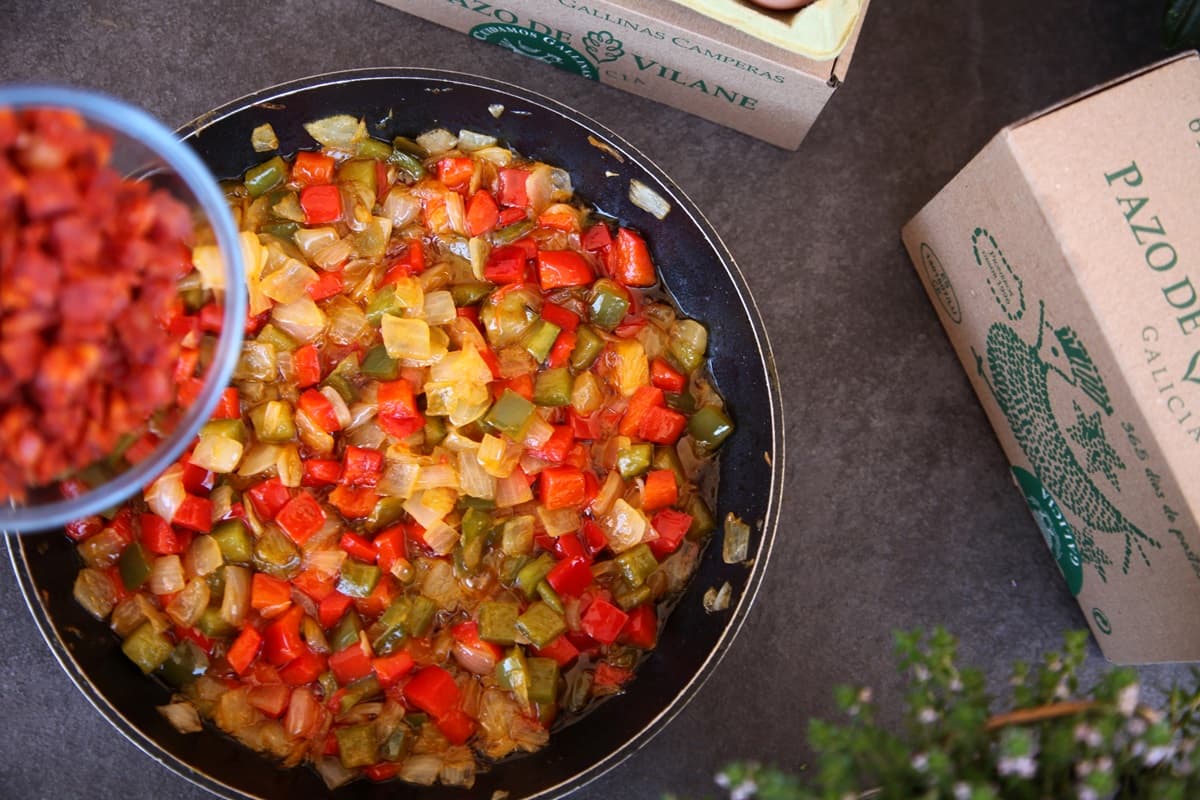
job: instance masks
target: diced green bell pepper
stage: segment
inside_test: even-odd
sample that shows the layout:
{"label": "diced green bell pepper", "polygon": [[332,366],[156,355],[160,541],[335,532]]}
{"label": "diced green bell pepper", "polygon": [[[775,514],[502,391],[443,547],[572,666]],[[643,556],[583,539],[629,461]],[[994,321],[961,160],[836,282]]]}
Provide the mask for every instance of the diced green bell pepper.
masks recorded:
{"label": "diced green bell pepper", "polygon": [[297,431],[295,425],[292,406],[285,400],[272,400],[254,407],[250,412],[250,418],[254,428],[256,437],[262,442],[281,443],[295,439]]}
{"label": "diced green bell pepper", "polygon": [[589,326],[584,325],[576,329],[576,343],[570,357],[570,366],[577,373],[585,371],[590,368],[603,350],[605,345],[604,339]]}
{"label": "diced green bell pepper", "polygon": [[642,543],[618,555],[615,559],[626,581],[634,588],[641,586],[658,567],[658,562],[648,544]]}
{"label": "diced green bell pepper", "polygon": [[687,477],[675,448],[670,446],[656,446],[651,461],[652,469],[657,470],[668,469],[675,475],[677,485],[683,486],[688,483]]}
{"label": "diced green bell pepper", "polygon": [[566,624],[562,615],[553,610],[549,605],[543,602],[534,602],[519,616],[516,624],[518,631],[522,634],[539,649],[547,646],[566,631]]}
{"label": "diced green bell pepper", "polygon": [[347,404],[355,402],[357,398],[357,391],[352,380],[360,374],[360,368],[359,359],[357,353],[351,353],[342,360],[322,382],[322,386],[329,386],[335,389]]}
{"label": "diced green bell pepper", "polygon": [[505,245],[510,244],[522,238],[534,230],[535,225],[533,221],[525,219],[508,225],[494,232],[492,236],[493,242],[497,245]]}
{"label": "diced green bell pepper", "polygon": [[266,233],[287,242],[293,241],[294,234],[300,227],[299,223],[292,221],[284,221],[265,225],[259,229],[261,233]]}
{"label": "diced green bell pepper", "polygon": [[559,676],[559,665],[552,658],[530,657],[526,661],[526,667],[528,678],[528,695],[530,700],[539,704],[555,704],[557,699]]}
{"label": "diced green bell pepper", "polygon": [[377,678],[373,673],[347,684],[341,700],[340,709],[342,713],[347,712],[359,703],[380,694],[382,690]]}
{"label": "diced green bell pepper", "polygon": [[555,565],[555,559],[548,553],[544,553],[524,565],[516,575],[515,586],[523,592],[526,597],[531,600],[537,596],[537,587]]}
{"label": "diced green bell pepper", "polygon": [[210,606],[203,611],[195,626],[198,630],[208,638],[218,638],[230,635],[236,631],[234,627],[224,620],[218,607]]}
{"label": "diced green bell pepper", "polygon": [[716,449],[733,433],[734,427],[733,423],[723,409],[715,405],[706,405],[690,417],[688,425],[688,432],[704,450],[711,451]]}
{"label": "diced green bell pepper", "polygon": [[602,278],[593,285],[588,307],[589,313],[589,321],[594,325],[606,330],[611,330],[618,326],[627,313],[630,305],[629,300],[625,291],[618,283],[606,278]]}
{"label": "diced green bell pepper", "polygon": [[559,595],[547,581],[543,580],[537,585],[537,593],[540,598],[556,612],[560,614],[565,614],[565,607]]}
{"label": "diced green bell pepper", "polygon": [[383,161],[387,161],[393,153],[393,147],[386,142],[371,138],[367,138],[360,140],[357,144],[357,155],[361,158]]}
{"label": "diced green bell pepper", "polygon": [[397,360],[388,356],[385,346],[381,344],[372,348],[364,355],[360,369],[361,373],[369,378],[384,381],[393,381],[399,377],[399,366]]}
{"label": "diced green bell pepper", "polygon": [[122,644],[122,650],[146,675],[157,669],[171,656],[174,646],[168,637],[156,631],[151,623],[146,622],[136,629]]}
{"label": "diced green bell pepper", "polygon": [[288,173],[288,166],[281,156],[275,156],[267,161],[247,170],[244,177],[244,185],[250,197],[258,197],[273,189],[286,181]]}
{"label": "diced green bell pepper", "polygon": [[614,598],[618,606],[624,610],[629,611],[639,606],[652,600],[652,591],[648,585],[643,585],[633,588],[626,587],[624,591],[615,592]]}
{"label": "diced green bell pepper", "polygon": [[370,532],[376,532],[390,526],[400,520],[403,514],[404,498],[386,496],[379,499],[366,520],[365,527]]}
{"label": "diced green bell pepper", "polygon": [[375,160],[369,158],[359,159],[355,158],[343,163],[338,169],[336,180],[340,183],[356,182],[367,188],[372,196],[376,195],[377,187]]}
{"label": "diced green bell pepper", "polygon": [[539,363],[544,362],[548,356],[561,330],[559,326],[540,318],[522,338],[521,343],[525,350]]}
{"label": "diced green bell pepper", "polygon": [[344,649],[355,642],[359,640],[359,635],[363,628],[362,620],[356,610],[351,609],[335,626],[329,638],[329,644],[332,651],[337,652]]}
{"label": "diced green bell pepper", "polygon": [[385,760],[392,762],[399,762],[404,760],[411,746],[412,741],[415,737],[411,728],[407,725],[402,724],[397,727],[379,747],[379,756]]}
{"label": "diced green bell pepper", "polygon": [[125,588],[129,591],[133,591],[141,587],[149,577],[152,569],[150,557],[140,541],[134,541],[125,547],[118,561],[118,570]]}
{"label": "diced green bell pepper", "polygon": [[171,653],[160,668],[160,676],[170,685],[176,688],[182,688],[191,683],[198,677],[206,673],[209,663],[208,655],[190,640],[184,639],[175,645]]}
{"label": "diced green bell pepper", "polygon": [[697,494],[693,494],[685,504],[685,510],[692,518],[692,523],[687,533],[689,539],[696,540],[704,537],[716,529],[716,520],[706,502]]}
{"label": "diced green bell pepper", "polygon": [[535,410],[534,404],[510,389],[505,389],[504,394],[491,406],[484,419],[485,423],[515,440],[520,440],[521,433],[525,428]]}
{"label": "diced green bell pepper", "polygon": [[339,757],[343,766],[347,769],[355,769],[370,766],[377,762],[379,745],[374,724],[369,722],[362,724],[338,728],[334,731],[338,745]]}
{"label": "diced green bell pepper", "polygon": [[374,590],[382,575],[382,570],[377,566],[352,559],[348,559],[342,563],[337,590],[347,596],[360,599],[368,597]]}
{"label": "diced green bell pepper", "polygon": [[573,385],[573,379],[568,368],[561,367],[544,370],[538,373],[535,382],[533,400],[538,406],[555,407],[570,405]]}
{"label": "diced green bell pepper", "polygon": [[446,423],[444,418],[439,416],[427,415],[424,428],[425,444],[431,447],[438,445],[444,440],[448,433]]}
{"label": "diced green bell pepper", "polygon": [[515,644],[516,623],[520,613],[519,606],[515,603],[492,601],[486,601],[480,605],[478,613],[478,629],[479,637],[484,641],[507,646]]}
{"label": "diced green bell pepper", "polygon": [[629,480],[649,470],[653,456],[653,444],[636,444],[629,447],[618,450],[617,457],[617,468],[622,478]]}
{"label": "diced green bell pepper", "polygon": [[378,290],[370,299],[365,313],[368,323],[375,327],[381,327],[383,316],[388,314],[401,317],[408,306],[404,299],[397,295],[394,284],[390,284]]}
{"label": "diced green bell pepper", "polygon": [[519,515],[506,520],[503,527],[501,538],[501,550],[507,555],[525,555],[530,553],[533,548],[535,533],[534,518],[530,515]]}
{"label": "diced green bell pepper", "polygon": [[510,690],[522,706],[527,706],[529,701],[528,692],[528,673],[526,659],[523,649],[518,646],[511,647],[505,657],[495,666],[495,679],[502,688]]}
{"label": "diced green bell pepper", "polygon": [[454,285],[449,288],[456,307],[461,308],[477,304],[495,288],[493,284],[485,282],[468,282]]}
{"label": "diced green bell pepper", "polygon": [[267,323],[259,332],[255,338],[259,343],[268,343],[272,345],[277,353],[282,352],[291,352],[298,348],[298,343],[286,332],[270,323]]}
{"label": "diced green bell pepper", "polygon": [[477,508],[468,508],[462,516],[461,525],[462,541],[472,541],[483,538],[492,530],[494,523],[491,515],[485,511]]}
{"label": "diced green bell pepper", "polygon": [[242,419],[217,419],[211,420],[203,425],[199,433],[201,437],[214,435],[233,440],[245,445],[248,440],[247,430]]}

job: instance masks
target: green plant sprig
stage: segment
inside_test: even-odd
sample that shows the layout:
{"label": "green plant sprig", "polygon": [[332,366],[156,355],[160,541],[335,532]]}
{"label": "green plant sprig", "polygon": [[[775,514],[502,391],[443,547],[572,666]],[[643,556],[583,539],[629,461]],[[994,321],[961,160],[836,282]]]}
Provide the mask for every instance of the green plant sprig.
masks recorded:
{"label": "green plant sprig", "polygon": [[1017,661],[1012,669],[1010,708],[995,713],[982,670],[958,665],[957,640],[941,627],[928,634],[916,631],[895,634],[897,662],[908,681],[901,730],[893,732],[877,724],[878,709],[868,688],[843,686],[835,690],[836,704],[849,720],[843,724],[810,720],[807,738],[817,758],[802,778],[752,761],[730,764],[716,778],[731,800],[854,800],[905,798],[968,800],[1067,798],[1098,800],[1115,797],[1178,800],[1200,796],[1200,672],[1192,671],[1191,688],[1172,687],[1163,710],[1139,703],[1141,687],[1135,670],[1112,667],[1089,691],[1080,693],[1078,672],[1085,659],[1087,633],[1067,633],[1063,650],[1049,654],[1037,666]]}

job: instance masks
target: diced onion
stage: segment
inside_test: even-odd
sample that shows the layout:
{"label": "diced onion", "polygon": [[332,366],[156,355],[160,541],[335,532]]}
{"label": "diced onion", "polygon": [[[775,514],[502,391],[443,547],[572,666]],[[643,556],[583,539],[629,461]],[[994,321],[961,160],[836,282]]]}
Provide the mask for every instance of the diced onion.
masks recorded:
{"label": "diced onion", "polygon": [[411,496],[417,481],[421,467],[418,463],[411,461],[393,461],[386,465],[383,474],[376,487],[378,493],[385,496],[407,498]]}
{"label": "diced onion", "polygon": [[346,769],[337,757],[323,756],[313,762],[314,767],[330,790],[334,790],[351,781],[358,775],[358,771]]}
{"label": "diced onion", "polygon": [[443,520],[447,512],[439,510],[431,505],[427,505],[424,497],[432,492],[419,492],[410,497],[403,505],[404,510],[408,512],[418,524],[427,530]]}
{"label": "diced onion", "polygon": [[622,497],[615,501],[610,513],[602,518],[603,528],[610,547],[614,553],[621,553],[632,548],[641,542],[649,529],[649,524],[642,512],[628,504]]}
{"label": "diced onion", "polygon": [[730,604],[732,592],[732,588],[730,583],[726,580],[719,589],[711,587],[706,591],[703,597],[703,605],[706,612],[710,614],[726,610]]}
{"label": "diced onion", "polygon": [[471,237],[468,241],[468,254],[472,269],[472,273],[476,280],[484,280],[485,269],[488,257],[491,249],[487,240],[482,237]]}
{"label": "diced onion", "polygon": [[653,189],[634,177],[630,180],[629,193],[629,199],[634,205],[651,214],[660,220],[664,219],[672,209],[670,203]]}
{"label": "diced onion", "polygon": [[459,132],[457,145],[459,149],[469,152],[473,152],[483,148],[496,145],[498,140],[493,136],[482,134],[477,132],[463,129]]}
{"label": "diced onion", "polygon": [[398,773],[400,779],[413,784],[429,786],[433,784],[437,779],[441,769],[442,761],[441,757],[436,755],[411,755],[401,763]]}
{"label": "diced onion", "polygon": [[215,434],[200,436],[194,449],[189,459],[190,463],[210,471],[223,474],[233,472],[240,461],[244,450],[244,445],[235,439]]}
{"label": "diced onion", "polygon": [[474,450],[463,450],[458,453],[459,478],[461,491],[468,496],[484,499],[492,499],[496,496],[497,479],[488,473],[479,462]]}
{"label": "diced onion", "polygon": [[511,474],[497,481],[495,501],[498,508],[507,508],[515,506],[533,499],[533,495],[524,475],[515,469]]}
{"label": "diced onion", "polygon": [[167,555],[156,558],[152,564],[147,584],[152,593],[158,595],[170,594],[182,590],[186,584],[182,562],[178,555]]}
{"label": "diced onion", "polygon": [[329,320],[308,294],[295,301],[276,305],[272,312],[272,319],[275,324],[299,342],[306,343],[315,340],[326,328]]}
{"label": "diced onion", "polygon": [[241,625],[244,620],[249,609],[251,576],[251,571],[247,568],[239,566],[226,565],[224,569],[225,584],[220,611],[221,618],[230,625],[237,627]]}
{"label": "diced onion", "polygon": [[579,530],[581,523],[579,512],[571,508],[551,510],[539,506],[537,510],[537,514],[547,534],[552,537],[556,537]]}
{"label": "diced onion", "polygon": [[297,409],[294,414],[294,419],[300,440],[314,455],[325,457],[333,453],[335,443],[332,435],[319,426],[301,409]]}
{"label": "diced onion", "polygon": [[724,562],[728,564],[740,563],[747,559],[749,546],[750,526],[730,511],[725,520],[722,553]]}
{"label": "diced onion", "polygon": [[365,122],[347,114],[340,114],[303,124],[309,135],[324,147],[347,151],[353,151],[357,143],[367,137]]}
{"label": "diced onion", "polygon": [[277,475],[282,485],[291,488],[296,488],[300,486],[303,478],[303,466],[298,447],[293,441],[280,447],[275,463]]}
{"label": "diced onion", "polygon": [[279,303],[291,303],[306,297],[306,288],[317,281],[317,273],[303,262],[297,259],[287,258],[279,268],[262,278],[260,285],[261,291],[269,298]]}
{"label": "diced onion", "polygon": [[626,340],[618,339],[610,344],[616,360],[615,378],[618,388],[623,396],[630,397],[641,387],[649,384],[649,363],[644,349],[641,343],[636,340]]}
{"label": "diced onion", "polygon": [[449,554],[453,549],[459,538],[459,534],[454,528],[439,520],[425,530],[423,537],[426,544],[431,550],[439,555]]}
{"label": "diced onion", "polygon": [[537,164],[531,171],[526,180],[526,194],[534,213],[539,214],[546,210],[552,203],[570,200],[573,194],[573,190],[569,173],[562,169],[544,164]]}
{"label": "diced onion", "polygon": [[591,511],[597,516],[602,516],[608,514],[616,500],[623,494],[625,487],[624,482],[619,473],[616,469],[612,469],[608,474],[596,497],[591,504]]}
{"label": "diced onion", "polygon": [[170,601],[165,611],[173,621],[184,627],[191,627],[196,623],[208,606],[210,598],[210,589],[205,578],[201,577],[195,577]]}
{"label": "diced onion", "polygon": [[273,382],[276,378],[278,365],[274,346],[269,342],[245,341],[233,376],[236,381],[244,381]]}
{"label": "diced onion", "polygon": [[331,242],[320,250],[311,258],[315,264],[322,269],[327,270],[335,269],[346,262],[354,252],[354,242],[348,237]]}
{"label": "diced onion", "polygon": [[512,473],[518,462],[522,452],[521,447],[502,438],[486,434],[481,442],[477,458],[482,467],[491,475],[497,478],[505,478]]}
{"label": "diced onion", "polygon": [[184,701],[156,707],[160,714],[179,732],[184,734],[202,731],[203,727],[197,710],[191,703]]}
{"label": "diced onion", "polygon": [[472,153],[476,159],[489,162],[498,166],[508,166],[513,160],[513,152],[503,147],[496,146],[482,148]]}
{"label": "diced onion", "polygon": [[457,137],[450,131],[443,128],[437,128],[426,132],[417,137],[416,142],[422,148],[432,157],[453,149],[457,144]]}
{"label": "diced onion", "polygon": [[215,289],[224,289],[224,274],[223,261],[219,247],[215,245],[199,245],[193,248],[192,257],[193,264],[199,272],[201,279],[201,288],[206,290]]}
{"label": "diced onion", "polygon": [[308,259],[313,260],[317,254],[333,243],[339,240],[339,236],[335,228],[327,226],[308,228],[298,228],[293,235],[293,240]]}
{"label": "diced onion", "polygon": [[443,487],[459,489],[459,477],[453,465],[449,464],[432,464],[422,468],[417,479],[414,489],[418,491]]}
{"label": "diced onion", "polygon": [[77,575],[74,583],[73,594],[76,601],[86,610],[99,619],[104,619],[112,612],[117,602],[116,589],[111,579],[104,573],[92,568],[83,568]]}
{"label": "diced onion", "polygon": [[258,442],[249,448],[242,459],[237,474],[244,477],[254,476],[274,467],[278,459],[280,447],[274,444]]}
{"label": "diced onion", "polygon": [[408,188],[397,185],[391,189],[385,199],[382,208],[384,214],[391,219],[393,226],[397,229],[404,227],[418,218],[421,208],[420,202],[411,192]]}
{"label": "diced onion", "polygon": [[213,573],[225,563],[218,541],[209,535],[201,535],[195,537],[184,556],[184,565],[185,573],[190,577],[205,577]]}
{"label": "diced onion", "polygon": [[423,320],[402,318],[389,314],[384,314],[382,321],[382,337],[388,355],[393,358],[420,360],[428,358],[432,351],[431,335],[429,325]]}
{"label": "diced onion", "polygon": [[313,571],[317,576],[323,579],[329,579],[337,575],[348,554],[342,549],[322,549],[307,553],[306,559],[306,568]]}
{"label": "diced onion", "polygon": [[450,292],[446,291],[435,291],[425,294],[424,305],[422,316],[429,325],[443,325],[454,319],[457,315],[457,310]]}
{"label": "diced onion", "polygon": [[182,481],[183,469],[178,465],[173,465],[155,480],[145,494],[145,500],[152,511],[167,522],[173,521],[176,512],[186,497],[186,490]]}
{"label": "diced onion", "polygon": [[546,444],[554,434],[554,427],[539,415],[533,415],[529,423],[526,428],[523,443],[526,448],[535,449],[539,448]]}

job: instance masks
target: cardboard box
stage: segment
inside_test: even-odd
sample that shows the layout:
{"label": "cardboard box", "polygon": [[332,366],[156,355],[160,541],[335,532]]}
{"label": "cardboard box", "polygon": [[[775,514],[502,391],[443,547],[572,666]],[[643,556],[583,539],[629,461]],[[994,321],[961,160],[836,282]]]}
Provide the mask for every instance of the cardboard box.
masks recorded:
{"label": "cardboard box", "polygon": [[[473,0],[378,0],[383,3],[579,75],[654,99],[786,148],[796,149],[839,84],[844,80],[868,3],[862,0],[861,11],[839,56],[820,62],[773,45],[669,0],[498,0],[484,3]],[[780,19],[762,12],[766,22]],[[760,13],[747,6],[746,15]]]}
{"label": "cardboard box", "polygon": [[1012,465],[1012,473],[1106,657],[1118,664],[1200,660],[1200,280],[1200,58],[1192,52],[1095,89],[1005,129],[905,227],[902,239]]}

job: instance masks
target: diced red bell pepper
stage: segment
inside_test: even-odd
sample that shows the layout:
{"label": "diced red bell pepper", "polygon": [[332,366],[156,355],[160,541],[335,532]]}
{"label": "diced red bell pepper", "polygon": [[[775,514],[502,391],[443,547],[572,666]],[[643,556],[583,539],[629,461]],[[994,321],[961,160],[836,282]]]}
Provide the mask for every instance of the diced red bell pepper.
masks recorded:
{"label": "diced red bell pepper", "polygon": [[338,483],[330,493],[327,499],[339,512],[342,516],[348,519],[354,519],[366,517],[373,511],[378,502],[379,496],[373,487],[353,488]]}
{"label": "diced red bell pepper", "polygon": [[499,284],[512,284],[522,282],[525,276],[527,257],[524,249],[515,245],[507,245],[495,249],[489,254],[484,267],[484,280]]}
{"label": "diced red bell pepper", "polygon": [[690,528],[693,520],[689,514],[673,509],[663,509],[653,516],[651,525],[658,534],[658,538],[649,543],[650,547],[656,558],[661,559],[678,549],[680,544]]}
{"label": "diced red bell pepper", "polygon": [[298,545],[302,545],[324,525],[327,517],[320,505],[310,493],[301,491],[290,500],[275,517],[276,524]]}
{"label": "diced red bell pepper", "polygon": [[490,193],[483,189],[479,189],[469,200],[466,207],[466,220],[470,236],[479,236],[493,229],[499,221],[499,208]]}
{"label": "diced red bell pepper", "polygon": [[620,635],[622,640],[636,647],[646,650],[653,649],[656,643],[658,627],[658,619],[654,607],[650,604],[644,604],[629,611],[629,617]]}
{"label": "diced red bell pepper", "polygon": [[69,538],[76,542],[81,542],[100,532],[104,527],[103,519],[98,516],[94,515],[84,518],[70,521],[65,526],[65,531]]}
{"label": "diced red bell pepper", "polygon": [[417,404],[416,395],[412,384],[402,378],[397,380],[379,383],[377,393],[377,418],[384,431],[397,438],[406,438],[424,426],[425,419]]}
{"label": "diced red bell pepper", "polygon": [[379,580],[370,595],[355,601],[355,605],[360,613],[368,617],[377,617],[390,607],[403,591],[397,580],[391,574],[384,574]]}
{"label": "diced red bell pepper", "polygon": [[213,505],[209,499],[188,494],[177,509],[172,521],[176,525],[201,533],[206,533],[211,530]]}
{"label": "diced red bell pepper", "polygon": [[527,400],[532,400],[533,396],[534,384],[533,375],[526,373],[511,378],[498,381],[492,384],[493,390],[498,398],[506,387]]}
{"label": "diced red bell pepper", "polygon": [[211,655],[212,653],[214,642],[197,629],[192,627],[175,626],[174,629],[177,638],[181,641],[185,639],[194,643],[207,654]]}
{"label": "diced red bell pepper", "polygon": [[619,325],[612,331],[618,338],[627,339],[636,338],[641,331],[648,324],[646,319],[642,318],[628,318]]}
{"label": "diced red bell pepper", "polygon": [[640,421],[637,432],[640,437],[650,442],[666,445],[674,445],[682,434],[687,424],[687,418],[682,414],[671,409],[663,407],[655,407],[648,410]]}
{"label": "diced red bell pepper", "polygon": [[615,242],[613,272],[616,280],[626,286],[645,287],[652,286],[657,279],[646,242],[640,235],[626,228],[619,228]]}
{"label": "diced red bell pepper", "polygon": [[535,458],[554,463],[563,463],[575,442],[575,435],[570,425],[554,425],[554,430],[550,438],[539,447],[530,448],[526,451]]}
{"label": "diced red bell pepper", "polygon": [[676,394],[682,393],[687,386],[687,377],[670,365],[665,359],[659,357],[652,360],[651,365],[651,383],[665,392]]}
{"label": "diced red bell pepper", "polygon": [[548,367],[552,369],[566,366],[575,347],[577,338],[577,333],[563,329],[556,338],[546,362]]}
{"label": "diced red bell pepper", "polygon": [[403,691],[405,699],[410,706],[425,712],[436,718],[440,718],[458,708],[461,698],[461,693],[452,675],[444,669],[435,665],[429,665],[418,671],[405,686]]}
{"label": "diced red bell pepper", "polygon": [[186,492],[206,497],[215,484],[215,474],[204,468],[190,463],[187,459],[191,457],[188,453],[182,462],[183,475],[182,479]]}
{"label": "diced red bell pepper", "polygon": [[156,514],[150,513],[142,513],[139,518],[141,525],[141,538],[145,547],[153,553],[160,555],[175,554],[182,554],[184,550],[181,540],[171,525]]}
{"label": "diced red bell pepper", "polygon": [[278,478],[271,478],[252,487],[247,491],[254,509],[261,518],[273,519],[279,512],[291,499],[291,490],[280,482]]}
{"label": "diced red bell pepper", "polygon": [[601,438],[601,416],[598,412],[587,416],[580,416],[573,408],[568,410],[568,419],[575,438],[593,441]]}
{"label": "diced red bell pepper", "polygon": [[378,553],[372,542],[353,532],[347,531],[341,537],[339,541],[340,548],[347,552],[351,557],[370,564],[374,564],[378,557]]}
{"label": "diced red bell pepper", "polygon": [[600,662],[597,666],[594,673],[594,686],[598,688],[604,688],[619,687],[625,684],[632,676],[632,671],[628,669],[614,666],[606,662]]}
{"label": "diced red bell pepper", "polygon": [[502,205],[524,209],[528,204],[526,186],[529,174],[527,170],[518,168],[501,168],[498,173],[498,199]]}
{"label": "diced red bell pepper", "polygon": [[306,685],[316,680],[328,669],[327,658],[324,654],[316,653],[306,646],[300,654],[279,671],[281,680],[285,683],[292,686],[299,686]]}
{"label": "diced red bell pepper", "polygon": [[540,284],[544,290],[587,285],[593,281],[594,275],[590,266],[577,252],[570,250],[540,250],[537,255],[537,264]]}
{"label": "diced red bell pepper", "polygon": [[503,656],[503,649],[497,645],[482,640],[479,635],[478,624],[475,620],[468,620],[452,626],[450,630],[454,640],[469,649],[489,656],[495,661],[499,661]]}
{"label": "diced red bell pepper", "polygon": [[407,652],[402,650],[387,656],[376,657],[372,661],[372,667],[381,686],[385,689],[395,685],[415,667],[414,658]]}
{"label": "diced red bell pepper", "polygon": [[310,388],[301,393],[297,402],[298,408],[302,411],[317,425],[330,434],[342,429],[336,412],[330,400],[318,390]]}
{"label": "diced red bell pepper", "polygon": [[446,157],[439,160],[436,165],[436,172],[438,179],[449,188],[454,189],[464,188],[474,175],[474,161],[469,157]]}
{"label": "diced red bell pepper", "polygon": [[252,579],[251,588],[251,607],[257,610],[265,609],[283,605],[291,602],[291,584],[287,581],[273,577],[265,573],[255,572]]}
{"label": "diced red bell pepper", "polygon": [[343,215],[343,209],[341,191],[336,185],[328,184],[307,186],[300,191],[300,205],[305,214],[305,224],[312,225],[335,222],[341,219]]}
{"label": "diced red bell pepper", "polygon": [[335,590],[333,578],[322,574],[313,569],[307,569],[302,571],[291,580],[292,586],[319,603]]}
{"label": "diced red bell pepper", "polygon": [[557,326],[563,331],[575,331],[580,323],[580,316],[574,312],[560,305],[546,301],[542,307],[541,315],[543,319]]}
{"label": "diced red bell pepper", "polygon": [[601,598],[596,598],[588,607],[582,617],[582,630],[590,637],[603,645],[608,645],[615,642],[628,619],[628,615],[613,604]]}
{"label": "diced red bell pepper", "polygon": [[623,436],[632,436],[638,433],[641,422],[651,408],[666,405],[663,390],[649,385],[639,387],[630,399],[628,407],[618,426],[618,432]]}
{"label": "diced red bell pepper", "polygon": [[304,466],[302,485],[306,487],[319,487],[337,484],[341,476],[342,468],[341,462],[330,459],[310,459],[303,462]]}
{"label": "diced red bell pepper", "polygon": [[402,278],[414,276],[424,271],[426,264],[423,247],[419,241],[412,241],[401,255],[389,263],[380,285],[381,287],[396,283]]}
{"label": "diced red bell pepper", "polygon": [[574,597],[580,596],[586,588],[592,584],[593,580],[589,558],[579,557],[565,558],[557,562],[546,575],[546,580],[558,594]]}
{"label": "diced red bell pepper", "polygon": [[223,320],[224,310],[222,305],[212,302],[204,305],[200,310],[197,316],[201,330],[210,333],[220,333],[223,328]]}
{"label": "diced red bell pepper", "polygon": [[176,395],[178,403],[181,407],[189,407],[193,405],[203,390],[204,386],[204,382],[201,378],[191,377],[179,383],[176,389]]}
{"label": "diced red bell pepper", "polygon": [[227,387],[222,393],[221,398],[213,414],[213,419],[236,419],[240,417],[240,402],[239,393],[236,387]]}
{"label": "diced red bell pepper", "polygon": [[610,245],[612,241],[610,232],[606,224],[602,223],[596,223],[586,230],[581,240],[581,245],[585,250],[592,251],[600,250]]}
{"label": "diced red bell pepper", "polygon": [[586,485],[582,471],[573,467],[549,467],[539,472],[540,502],[547,510],[554,510],[581,506],[586,501]]}
{"label": "diced red bell pepper", "polygon": [[537,226],[569,233],[573,233],[579,231],[579,220],[577,214],[572,211],[564,210],[548,210],[538,215],[537,220]]}
{"label": "diced red bell pepper", "polygon": [[343,468],[340,480],[343,484],[354,487],[375,486],[379,479],[383,461],[383,455],[380,451],[351,445],[347,447],[343,459]]}
{"label": "diced red bell pepper", "polygon": [[389,781],[398,775],[400,767],[399,763],[383,761],[363,768],[363,774],[370,780],[377,782]]}
{"label": "diced red bell pepper", "polygon": [[263,654],[267,661],[276,666],[283,666],[299,656],[306,647],[300,633],[300,625],[305,613],[301,606],[294,605],[281,615],[270,622],[263,630],[264,647]]}
{"label": "diced red bell pepper", "polygon": [[528,218],[528,214],[524,208],[512,207],[508,207],[501,210],[498,219],[497,227],[502,228]]}
{"label": "diced red bell pepper", "polygon": [[372,544],[377,554],[377,563],[383,570],[390,572],[397,559],[407,559],[407,551],[406,547],[407,533],[405,525],[399,524],[384,530],[375,537]]}
{"label": "diced red bell pepper", "polygon": [[371,674],[372,670],[371,655],[365,650],[361,641],[356,641],[342,650],[331,655],[328,660],[328,665],[338,682],[343,686],[353,681]]}
{"label": "diced red bell pepper", "polygon": [[344,279],[340,273],[332,270],[320,270],[318,274],[317,280],[307,285],[305,291],[313,301],[320,301],[339,294],[344,290]]}
{"label": "diced red bell pepper", "polygon": [[124,454],[125,459],[132,464],[139,463],[152,454],[156,448],[159,442],[159,438],[151,432],[147,431],[135,441],[131,446],[127,448]]}
{"label": "diced red bell pepper", "polygon": [[642,509],[648,511],[665,508],[675,504],[678,499],[678,488],[674,472],[669,469],[651,470],[645,477],[642,495]]}
{"label": "diced red bell pepper", "polygon": [[318,607],[318,620],[323,628],[330,629],[339,622],[353,603],[353,598],[339,592],[335,590],[320,601]]}
{"label": "diced red bell pepper", "polygon": [[245,673],[257,656],[262,644],[262,637],[256,629],[248,625],[243,629],[230,647],[226,655],[227,660],[236,673],[241,674]]}
{"label": "diced red bell pepper", "polygon": [[538,657],[553,658],[561,667],[565,667],[573,662],[579,656],[579,650],[566,635],[562,635],[546,646],[535,651]]}
{"label": "diced red bell pepper", "polygon": [[565,535],[554,538],[555,550],[562,559],[583,558],[590,562],[586,548],[578,535]]}
{"label": "diced red bell pepper", "polygon": [[287,708],[291,695],[291,688],[281,683],[275,683],[254,686],[249,689],[246,700],[253,706],[270,718],[279,718]]}
{"label": "diced red bell pepper", "polygon": [[174,382],[181,383],[193,377],[199,362],[199,350],[195,348],[183,348],[180,352],[175,364],[174,375]]}
{"label": "diced red bell pepper", "polygon": [[333,158],[318,152],[302,151],[296,154],[292,166],[291,181],[303,187],[313,185],[328,184],[332,182],[334,174],[335,163]]}
{"label": "diced red bell pepper", "polygon": [[456,708],[443,715],[435,717],[435,721],[440,731],[452,745],[464,745],[476,731],[476,722],[461,710]]}

